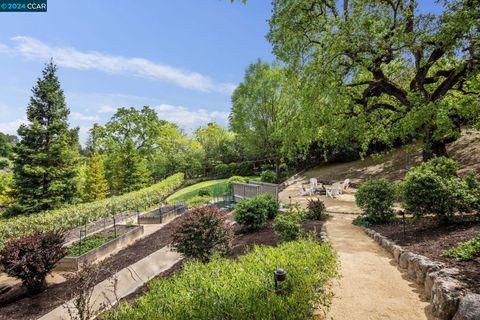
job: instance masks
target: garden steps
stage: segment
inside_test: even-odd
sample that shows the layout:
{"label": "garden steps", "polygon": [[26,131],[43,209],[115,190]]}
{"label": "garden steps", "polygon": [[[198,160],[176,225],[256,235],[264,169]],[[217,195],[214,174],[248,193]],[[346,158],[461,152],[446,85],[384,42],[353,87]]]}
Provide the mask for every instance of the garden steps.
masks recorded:
{"label": "garden steps", "polygon": [[[94,289],[91,301],[92,310],[99,311],[104,306],[109,306],[116,303],[118,299],[125,297],[134,292],[148,281],[163,272],[169,269],[183,258],[179,253],[172,251],[167,245],[157,251],[129,266],[121,270],[111,277],[97,284]],[[71,300],[41,317],[40,320],[65,320],[70,319],[67,308],[68,305],[73,305]],[[115,280],[117,278],[116,295],[113,289]]]}

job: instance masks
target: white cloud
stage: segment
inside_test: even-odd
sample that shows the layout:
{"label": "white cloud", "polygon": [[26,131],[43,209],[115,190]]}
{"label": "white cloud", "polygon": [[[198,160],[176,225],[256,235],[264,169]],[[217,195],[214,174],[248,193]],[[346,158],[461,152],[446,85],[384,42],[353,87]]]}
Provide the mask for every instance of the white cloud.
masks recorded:
{"label": "white cloud", "polygon": [[86,115],[79,112],[73,112],[71,113],[71,117],[73,120],[86,121],[97,121],[101,118],[97,115]]}
{"label": "white cloud", "polygon": [[228,112],[216,111],[210,111],[203,109],[192,110],[182,106],[176,106],[168,104],[161,104],[157,106],[156,105],[155,109],[160,119],[166,120],[191,129],[195,126],[201,125],[210,122],[219,122],[223,124],[227,122],[228,116]]}
{"label": "white cloud", "polygon": [[116,56],[94,51],[82,51],[69,47],[59,47],[51,46],[34,38],[22,36],[18,36],[11,39],[16,43],[12,48],[0,43],[0,52],[19,55],[28,59],[46,61],[53,57],[56,63],[61,66],[81,70],[95,70],[113,74],[132,75],[140,77],[171,82],[181,87],[188,89],[205,92],[209,92],[213,91],[230,94],[235,86],[230,83],[216,83],[208,77],[199,73],[183,70],[170,66],[154,62],[143,58]]}
{"label": "white cloud", "polygon": [[114,113],[116,112],[118,108],[112,105],[102,105],[98,108],[98,112],[101,113]]}
{"label": "white cloud", "polygon": [[0,132],[8,134],[17,135],[17,131],[20,126],[20,125],[29,123],[27,119],[25,118],[20,118],[11,121],[0,123]]}

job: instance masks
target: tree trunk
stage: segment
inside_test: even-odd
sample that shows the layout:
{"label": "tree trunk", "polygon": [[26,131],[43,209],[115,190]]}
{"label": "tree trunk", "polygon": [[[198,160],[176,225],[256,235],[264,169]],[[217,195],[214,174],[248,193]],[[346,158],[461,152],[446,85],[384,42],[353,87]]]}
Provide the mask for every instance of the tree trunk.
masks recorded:
{"label": "tree trunk", "polygon": [[278,183],[280,175],[280,162],[279,158],[276,158],[275,161],[275,168],[276,178],[276,182]]}
{"label": "tree trunk", "polygon": [[445,156],[448,157],[446,146],[447,142],[445,140],[441,141],[437,141],[433,140],[433,133],[431,129],[427,128],[425,131],[424,144],[422,153],[423,159],[423,161],[427,161],[435,157]]}

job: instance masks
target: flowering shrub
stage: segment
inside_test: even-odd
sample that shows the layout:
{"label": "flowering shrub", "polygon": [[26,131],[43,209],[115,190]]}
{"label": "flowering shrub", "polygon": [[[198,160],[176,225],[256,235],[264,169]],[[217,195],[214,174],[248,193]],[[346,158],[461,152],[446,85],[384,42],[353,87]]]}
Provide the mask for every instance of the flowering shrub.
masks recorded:
{"label": "flowering shrub", "polygon": [[214,207],[205,207],[191,210],[185,214],[177,221],[172,234],[173,239],[172,242],[174,248],[179,252],[183,254],[188,258],[196,259],[202,262],[208,262],[212,253],[217,252],[222,255],[228,254],[230,250],[233,237],[233,233],[230,227],[227,226],[225,221],[226,219],[225,213]]}
{"label": "flowering shrub", "polygon": [[54,267],[57,262],[67,254],[67,249],[63,246],[64,240],[64,236],[60,233],[56,231],[50,231],[45,233],[39,232],[8,242],[0,253],[0,263],[4,268],[8,275],[20,279],[30,295],[36,294],[45,290],[46,286],[46,276]]}
{"label": "flowering shrub", "polygon": [[324,203],[318,198],[316,199],[308,199],[307,208],[308,209],[305,216],[307,219],[320,220],[326,220],[328,216],[325,211],[326,208]]}

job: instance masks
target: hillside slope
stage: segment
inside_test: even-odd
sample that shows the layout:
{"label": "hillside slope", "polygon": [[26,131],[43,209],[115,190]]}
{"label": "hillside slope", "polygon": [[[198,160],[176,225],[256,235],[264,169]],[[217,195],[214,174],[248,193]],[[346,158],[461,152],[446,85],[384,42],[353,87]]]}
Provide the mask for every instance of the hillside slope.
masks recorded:
{"label": "hillside slope", "polygon": [[[405,146],[394,150],[382,156],[374,155],[363,160],[359,160],[351,162],[341,163],[323,164],[308,171],[303,175],[308,179],[315,176],[318,180],[332,181],[342,181],[348,177],[355,184],[359,183],[372,178],[386,178],[390,180],[395,180],[403,178],[407,170],[411,167],[421,162],[421,146],[419,144]],[[459,162],[460,166],[459,174],[463,175],[467,173],[471,170],[475,170],[480,173],[480,132],[472,129],[467,129],[462,131],[462,137],[458,140],[448,145],[447,149],[448,155]]]}

